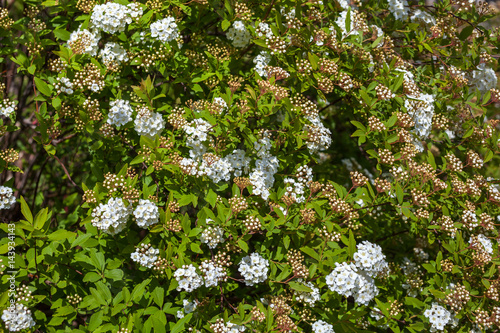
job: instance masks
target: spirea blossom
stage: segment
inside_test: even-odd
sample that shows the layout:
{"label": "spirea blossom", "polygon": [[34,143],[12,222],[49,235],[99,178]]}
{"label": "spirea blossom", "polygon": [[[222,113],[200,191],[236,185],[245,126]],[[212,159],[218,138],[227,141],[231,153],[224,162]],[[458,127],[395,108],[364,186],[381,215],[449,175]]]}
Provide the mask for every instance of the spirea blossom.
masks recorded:
{"label": "spirea blossom", "polygon": [[394,16],[397,20],[406,20],[408,17],[409,6],[406,0],[388,0],[389,10]]}
{"label": "spirea blossom", "polygon": [[330,290],[338,293],[346,297],[353,296],[355,300],[355,302],[366,306],[379,292],[377,287],[376,287],[372,278],[364,272],[358,270],[354,263],[345,263],[336,263],[336,267],[334,269],[326,278],[326,282]]}
{"label": "spirea blossom", "polygon": [[[479,234],[478,233],[477,238],[486,253],[492,254],[493,252],[493,248],[491,240],[489,238],[482,234]],[[473,244],[473,240],[472,237],[469,241],[469,243]]]}
{"label": "spirea blossom", "polygon": [[5,324],[6,329],[12,332],[16,332],[33,327],[36,324],[31,315],[31,311],[24,305],[19,303],[15,303],[8,308],[4,310],[1,317]]}
{"label": "spirea blossom", "polygon": [[140,265],[148,268],[152,268],[155,262],[157,261],[159,253],[159,249],[156,249],[152,247],[148,247],[147,249],[136,249],[136,251],[135,252],[131,254],[131,259],[135,262],[139,263]]}
{"label": "spirea blossom", "polygon": [[163,19],[152,23],[150,27],[151,31],[151,36],[163,42],[169,42],[179,37],[179,31],[174,17],[169,16],[169,17]]}
{"label": "spirea blossom", "polygon": [[435,18],[429,13],[425,11],[421,11],[420,9],[416,9],[411,17],[411,21],[418,21],[422,22],[428,26],[433,26],[437,23],[436,22]]}
{"label": "spirea blossom", "polygon": [[124,202],[123,202],[122,198],[112,198],[105,204],[101,204],[93,210],[92,215],[93,218],[92,223],[93,225],[104,232],[109,234],[114,235],[122,231],[125,227],[132,210],[131,206],[126,207]]}
{"label": "spirea blossom", "polygon": [[3,99],[0,103],[0,115],[7,117],[8,117],[13,113],[14,113],[16,109],[15,102],[7,99]]}
{"label": "spirea blossom", "polygon": [[83,47],[83,53],[88,54],[92,56],[96,56],[98,49],[98,44],[101,37],[99,30],[93,29],[95,30],[80,29],[80,28],[76,31],[72,32],[68,41],[68,45],[71,50],[71,46],[77,41],[81,41],[80,42]]}
{"label": "spirea blossom", "polygon": [[213,104],[215,104],[219,106],[222,110],[223,111],[225,111],[227,108],[227,104],[224,100],[223,98],[219,97],[215,97],[213,101]]}
{"label": "spirea blossom", "polygon": [[272,146],[269,138],[265,137],[253,143],[259,159],[257,159],[255,163],[255,167],[249,175],[250,182],[253,187],[253,194],[261,196],[264,200],[267,200],[270,194],[269,189],[274,185],[274,174],[278,171],[279,163],[278,159],[270,154],[269,152]]}
{"label": "spirea blossom", "polygon": [[233,46],[240,48],[247,46],[249,43],[251,38],[251,34],[250,33],[246,28],[243,22],[241,21],[235,21],[232,26],[227,32],[227,38],[232,41]]}
{"label": "spirea blossom", "polygon": [[3,186],[0,186],[0,210],[5,209],[9,209],[16,203],[16,199],[11,188]]}
{"label": "spirea blossom", "polygon": [[265,51],[261,51],[259,55],[258,55],[252,60],[255,64],[255,71],[262,77],[267,77],[267,72],[265,68],[269,63],[271,59],[270,55],[266,52]]}
{"label": "spirea blossom", "polygon": [[353,256],[357,267],[362,270],[366,272],[369,276],[374,277],[380,273],[387,271],[388,267],[388,263],[386,262],[385,257],[380,246],[376,244],[373,244],[367,241],[363,241],[362,243],[357,246],[357,252]]}
{"label": "spirea blossom", "polygon": [[136,132],[140,135],[145,136],[152,138],[157,135],[161,134],[163,130],[165,125],[165,121],[163,119],[161,114],[154,112],[146,112],[142,113],[139,113],[136,118],[134,122]]}
{"label": "spirea blossom", "polygon": [[[219,243],[223,243],[224,241],[224,233],[223,229],[217,226],[208,225],[204,230],[202,233],[201,238],[200,237],[201,242],[207,244],[209,248],[214,249]],[[213,220],[208,219],[207,222],[211,221]]]}
{"label": "spirea blossom", "polygon": [[107,33],[111,34],[124,31],[126,26],[136,19],[142,16],[142,10],[137,4],[133,3],[126,6],[118,3],[109,2],[104,4],[94,6],[91,18],[91,22],[92,26]]}
{"label": "spirea blossom", "polygon": [[217,286],[219,281],[222,281],[226,279],[226,274],[225,270],[221,267],[217,265],[212,261],[207,260],[202,262],[200,269],[203,275],[203,279],[206,287],[212,287]]}
{"label": "spirea blossom", "polygon": [[127,53],[127,52],[123,47],[116,43],[112,42],[108,42],[100,52],[100,56],[103,62],[106,64],[114,62],[118,64],[122,64],[121,63],[129,60]]}
{"label": "spirea blossom", "polygon": [[136,220],[138,226],[145,229],[149,226],[156,224],[159,220],[159,214],[158,207],[152,202],[148,200],[140,199],[138,205],[134,211],[133,214]]}
{"label": "spirea blossom", "polygon": [[311,292],[303,291],[298,291],[294,290],[294,293],[297,300],[303,303],[307,303],[309,306],[313,307],[317,301],[319,301],[321,297],[319,290],[319,288],[317,288],[311,283],[313,282],[304,282],[302,279],[296,280],[308,287],[313,291]]}
{"label": "spirea blossom", "polygon": [[130,105],[129,101],[125,100],[117,99],[119,100],[112,101],[110,104],[111,107],[109,111],[107,122],[109,125],[123,126],[132,120],[131,116],[132,114],[132,108]]}
{"label": "spirea blossom", "polygon": [[74,90],[73,89],[73,84],[68,77],[58,77],[56,82],[54,83],[54,87],[59,94],[61,93],[72,94],[73,94]]}
{"label": "spirea blossom", "polygon": [[197,274],[196,269],[192,264],[188,265],[183,265],[182,268],[179,268],[175,271],[174,276],[178,283],[177,291],[184,290],[188,292],[191,292],[196,289],[203,285],[203,281],[200,275]]}
{"label": "spirea blossom", "polygon": [[405,100],[405,107],[415,123],[415,131],[418,136],[422,139],[427,138],[431,131],[432,127],[432,120],[434,113],[434,96],[429,94],[421,94],[419,97],[413,98],[417,100],[415,101],[408,99]]}
{"label": "spirea blossom", "polygon": [[325,150],[329,148],[331,144],[331,133],[330,129],[326,128],[323,124],[318,116],[310,116],[305,118],[310,121],[310,124],[305,124],[304,129],[308,134],[308,139],[307,146],[310,153],[313,154]]}
{"label": "spirea blossom", "polygon": [[433,303],[431,309],[427,309],[424,313],[424,316],[429,319],[430,324],[431,322],[432,328],[430,329],[437,330],[444,330],[444,326],[450,322],[451,318],[451,313],[441,306],[436,303]]}
{"label": "spirea blossom", "polygon": [[476,70],[472,71],[471,77],[469,81],[471,88],[477,88],[483,95],[492,88],[496,88],[497,82],[497,77],[495,71],[491,68],[487,68],[485,62],[478,65]]}
{"label": "spirea blossom", "polygon": [[331,324],[329,324],[322,320],[316,320],[312,325],[312,329],[314,333],[335,333]]}
{"label": "spirea blossom", "polygon": [[252,253],[248,256],[243,257],[239,265],[238,270],[243,277],[247,286],[252,286],[255,284],[263,282],[267,279],[268,269],[269,265],[269,261],[263,258],[260,254],[256,253]]}

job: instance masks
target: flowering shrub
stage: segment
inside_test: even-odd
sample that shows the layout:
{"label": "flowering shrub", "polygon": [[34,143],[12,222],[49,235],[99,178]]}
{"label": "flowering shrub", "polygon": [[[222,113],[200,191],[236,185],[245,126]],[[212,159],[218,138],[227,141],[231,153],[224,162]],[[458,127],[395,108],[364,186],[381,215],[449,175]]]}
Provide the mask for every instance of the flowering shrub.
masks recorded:
{"label": "flowering shrub", "polygon": [[500,30],[491,28],[495,11],[485,3],[443,0],[427,6],[423,1],[390,0],[272,1],[49,0],[8,2],[10,7],[0,10],[1,61],[0,138],[1,319],[6,331],[73,332],[410,332],[493,332],[500,324],[500,271],[498,226],[500,222],[499,114],[500,92],[497,88],[497,55],[500,48]]}

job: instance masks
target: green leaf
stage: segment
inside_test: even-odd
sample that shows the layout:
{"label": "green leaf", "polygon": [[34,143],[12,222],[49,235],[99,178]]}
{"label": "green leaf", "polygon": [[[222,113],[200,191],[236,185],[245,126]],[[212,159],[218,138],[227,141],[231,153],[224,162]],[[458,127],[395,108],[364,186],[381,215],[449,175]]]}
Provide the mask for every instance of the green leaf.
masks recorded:
{"label": "green leaf", "polygon": [[248,253],[249,248],[247,243],[242,239],[238,239],[238,243],[237,241],[239,247],[246,253]]}
{"label": "green leaf", "polygon": [[349,229],[349,236],[348,253],[349,257],[351,257],[351,259],[356,251],[356,241],[353,234],[352,229]]}
{"label": "green leaf", "polygon": [[41,92],[42,94],[47,96],[51,96],[52,92],[52,91],[47,83],[46,83],[42,80],[36,77],[34,79],[37,90]]}
{"label": "green leaf", "polygon": [[310,288],[302,284],[297,282],[292,281],[287,284],[293,289],[300,292],[310,292],[310,294],[313,290]]}
{"label": "green leaf", "polygon": [[152,293],[154,302],[161,308],[162,308],[164,300],[164,294],[165,292],[163,288],[161,287],[156,287]]}
{"label": "green leaf", "polygon": [[185,325],[191,318],[193,314],[194,313],[189,313],[177,322],[172,328],[171,333],[176,333],[183,332],[184,330]]}
{"label": "green leaf", "polygon": [[60,240],[67,239],[70,241],[75,237],[76,237],[77,234],[64,229],[60,229],[48,235],[48,239],[51,241],[56,241]]}
{"label": "green leaf", "polygon": [[21,209],[21,213],[30,224],[33,225],[33,217],[31,212],[23,196],[20,197]]}
{"label": "green leaf", "polygon": [[225,31],[230,27],[231,23],[231,22],[225,19],[225,20],[222,21],[221,26],[222,30]]}

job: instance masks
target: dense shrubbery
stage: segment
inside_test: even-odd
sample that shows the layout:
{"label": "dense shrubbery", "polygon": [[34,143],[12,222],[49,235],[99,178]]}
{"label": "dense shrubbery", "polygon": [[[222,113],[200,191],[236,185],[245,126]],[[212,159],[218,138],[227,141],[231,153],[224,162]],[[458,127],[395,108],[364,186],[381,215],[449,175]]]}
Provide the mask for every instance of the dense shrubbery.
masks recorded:
{"label": "dense shrubbery", "polygon": [[482,23],[494,17],[487,5],[466,1],[440,1],[430,6],[404,0],[372,1],[272,1],[152,0],[144,1],[49,0],[12,2],[0,12],[2,99],[0,106],[0,200],[2,269],[0,307],[5,330],[52,332],[370,332],[478,332],[498,329],[500,322],[500,266],[498,242],[499,190],[499,121],[495,108],[500,100],[495,71],[500,42],[500,32]]}

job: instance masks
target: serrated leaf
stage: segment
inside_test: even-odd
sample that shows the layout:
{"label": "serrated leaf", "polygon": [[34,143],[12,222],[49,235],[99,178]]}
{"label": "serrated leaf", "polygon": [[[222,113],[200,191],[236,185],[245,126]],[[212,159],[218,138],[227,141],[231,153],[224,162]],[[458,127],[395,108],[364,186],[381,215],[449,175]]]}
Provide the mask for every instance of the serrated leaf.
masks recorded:
{"label": "serrated leaf", "polygon": [[310,293],[314,291],[310,288],[302,284],[297,282],[292,281],[287,284],[293,289],[300,292],[308,292]]}

